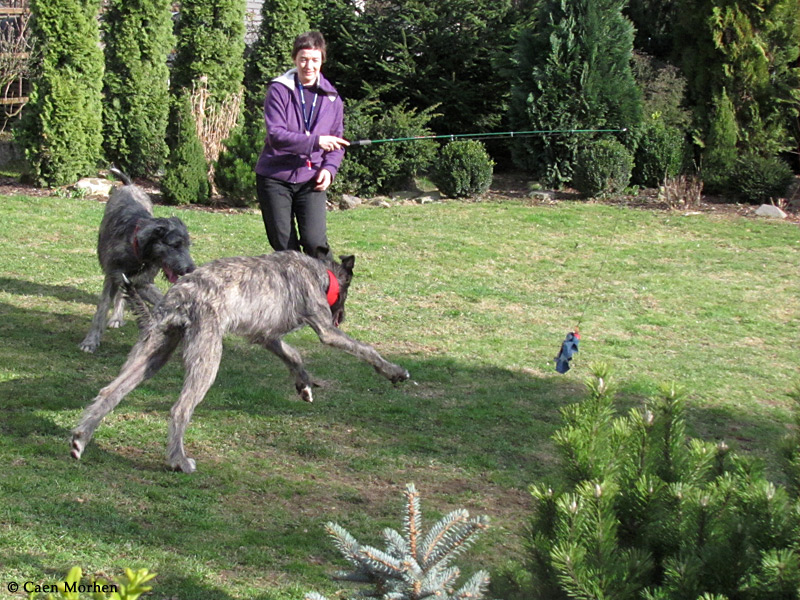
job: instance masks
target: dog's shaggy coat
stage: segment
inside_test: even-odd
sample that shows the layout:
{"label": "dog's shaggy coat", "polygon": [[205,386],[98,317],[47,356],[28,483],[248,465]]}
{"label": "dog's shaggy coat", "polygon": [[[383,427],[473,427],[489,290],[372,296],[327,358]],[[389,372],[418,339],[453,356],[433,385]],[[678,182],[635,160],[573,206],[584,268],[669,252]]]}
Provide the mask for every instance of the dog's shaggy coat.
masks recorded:
{"label": "dog's shaggy coat", "polygon": [[[286,364],[294,377],[296,390],[303,400],[312,401],[311,380],[297,351],[281,339],[287,333],[306,325],[314,329],[321,342],[341,349],[369,363],[381,374],[394,383],[408,379],[410,374],[403,368],[388,362],[370,345],[354,340],[339,330],[337,326],[344,318],[344,305],[351,280],[354,257],[341,257],[341,263],[313,258],[295,251],[284,251],[256,257],[223,258],[207,264],[180,279],[154,308],[117,378],[101,391],[84,413],[72,436],[71,451],[73,458],[79,458],[101,420],[131,391],[142,381],[154,375],[166,362],[179,343],[183,340],[184,385],[179,398],[171,410],[167,451],[167,462],[171,468],[189,473],[195,471],[195,461],[185,455],[183,443],[184,433],[195,408],[202,400],[215,379],[221,358],[223,336],[227,333],[239,334],[273,352]],[[340,287],[338,297],[328,302],[327,291],[331,284],[329,270],[336,278]],[[329,253],[325,247],[317,255],[325,256]],[[139,301],[140,315],[147,307]]]}
{"label": "dog's shaggy coat", "polygon": [[[181,276],[194,270],[195,266],[189,253],[190,239],[186,225],[178,217],[162,218],[153,218],[152,201],[147,194],[134,184],[120,171],[112,170],[126,184],[113,190],[106,205],[98,236],[98,258],[105,277],[103,288],[89,331],[79,346],[84,351],[93,352],[99,347],[101,337],[106,328],[117,328],[123,324],[124,300],[121,290],[123,275],[129,279],[144,299],[153,304],[161,299],[162,293],[153,283],[158,271],[162,269],[169,282],[173,283]],[[108,316],[109,309],[113,304],[113,311],[109,321]]]}

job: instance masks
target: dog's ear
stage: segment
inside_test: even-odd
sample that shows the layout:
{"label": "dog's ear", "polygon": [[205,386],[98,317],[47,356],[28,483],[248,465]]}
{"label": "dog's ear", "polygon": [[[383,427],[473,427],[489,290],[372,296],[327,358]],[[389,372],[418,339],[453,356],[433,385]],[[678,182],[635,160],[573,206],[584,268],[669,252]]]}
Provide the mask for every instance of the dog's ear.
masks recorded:
{"label": "dog's ear", "polygon": [[313,252],[312,256],[317,259],[324,261],[328,261],[332,260],[332,256],[330,250],[328,246],[318,246]]}
{"label": "dog's ear", "polygon": [[355,257],[354,255],[349,255],[345,256],[340,256],[341,265],[350,273],[352,274],[354,265]]}

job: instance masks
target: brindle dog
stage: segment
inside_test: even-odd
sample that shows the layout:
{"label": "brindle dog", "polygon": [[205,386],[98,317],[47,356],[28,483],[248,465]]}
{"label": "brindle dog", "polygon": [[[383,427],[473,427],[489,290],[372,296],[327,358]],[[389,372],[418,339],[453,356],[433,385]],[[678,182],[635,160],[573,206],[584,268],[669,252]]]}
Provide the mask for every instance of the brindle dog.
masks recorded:
{"label": "brindle dog", "polygon": [[[409,379],[409,373],[404,368],[388,362],[370,345],[354,340],[337,328],[344,319],[344,306],[353,271],[354,256],[340,257],[342,263],[308,256],[295,251],[284,251],[262,256],[225,258],[212,261],[180,279],[148,315],[146,305],[139,299],[137,313],[143,322],[140,337],[132,349],[117,378],[102,390],[83,414],[72,435],[71,455],[78,460],[102,419],[130,392],[144,380],[153,376],[167,361],[179,343],[183,340],[184,385],[179,398],[171,410],[166,462],[173,469],[189,473],[196,469],[195,461],[185,455],[183,443],[184,433],[194,409],[202,400],[215,379],[221,358],[223,336],[227,333],[239,334],[273,352],[286,364],[294,377],[296,390],[303,400],[312,402],[311,380],[297,351],[282,340],[287,333],[307,325],[315,331],[322,343],[339,348],[372,365],[376,371],[394,383]],[[329,256],[328,248],[319,248],[317,256]]]}
{"label": "brindle dog", "polygon": [[[93,352],[99,347],[101,337],[106,327],[117,328],[123,324],[124,298],[121,291],[122,277],[126,276],[133,284],[144,299],[154,305],[163,295],[153,282],[159,270],[163,270],[165,276],[170,283],[175,283],[179,277],[194,270],[195,266],[189,252],[190,238],[185,224],[178,217],[162,218],[153,218],[152,200],[122,172],[111,169],[126,185],[114,189],[106,205],[98,236],[98,258],[105,277],[103,288],[89,331],[79,346],[84,351]],[[108,321],[108,312],[113,303],[113,313]]]}

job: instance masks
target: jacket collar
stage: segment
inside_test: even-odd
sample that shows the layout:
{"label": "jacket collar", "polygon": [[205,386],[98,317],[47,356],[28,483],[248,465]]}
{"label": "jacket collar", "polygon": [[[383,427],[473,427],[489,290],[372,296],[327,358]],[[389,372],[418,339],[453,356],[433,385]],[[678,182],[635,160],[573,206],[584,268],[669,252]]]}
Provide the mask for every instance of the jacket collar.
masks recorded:
{"label": "jacket collar", "polygon": [[[285,86],[289,89],[293,91],[296,89],[295,80],[295,76],[297,72],[297,68],[292,68],[280,76],[273,79],[270,83],[279,83]],[[328,96],[332,102],[338,94],[338,93],[331,83],[320,73],[317,84],[320,92]]]}

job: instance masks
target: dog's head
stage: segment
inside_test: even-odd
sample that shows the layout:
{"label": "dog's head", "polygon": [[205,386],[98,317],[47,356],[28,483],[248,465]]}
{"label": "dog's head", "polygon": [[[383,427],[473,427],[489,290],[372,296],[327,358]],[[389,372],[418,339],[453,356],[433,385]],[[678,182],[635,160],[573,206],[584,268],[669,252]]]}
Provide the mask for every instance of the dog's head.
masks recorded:
{"label": "dog's head", "polygon": [[143,262],[159,265],[170,283],[175,283],[179,277],[195,270],[195,265],[191,257],[189,249],[191,243],[188,231],[184,223],[177,216],[168,218],[157,218],[150,221],[137,232],[137,240]]}
{"label": "dog's head", "polygon": [[[316,252],[316,257],[326,265],[327,269],[336,279],[336,283],[331,282],[331,286],[338,286],[338,294],[333,294],[329,293],[329,302],[334,326],[338,327],[345,319],[345,303],[349,287],[352,280],[355,257],[351,255],[339,257],[341,262],[338,262],[333,259],[330,251],[327,247],[319,247]],[[332,291],[330,286],[327,291]]]}

